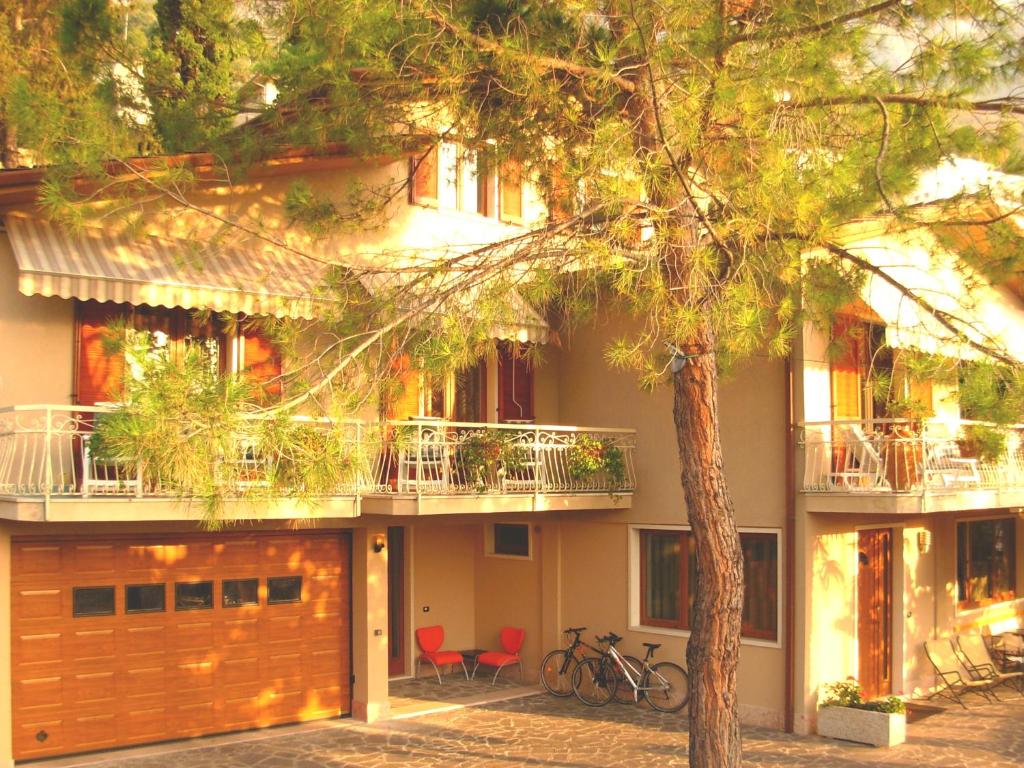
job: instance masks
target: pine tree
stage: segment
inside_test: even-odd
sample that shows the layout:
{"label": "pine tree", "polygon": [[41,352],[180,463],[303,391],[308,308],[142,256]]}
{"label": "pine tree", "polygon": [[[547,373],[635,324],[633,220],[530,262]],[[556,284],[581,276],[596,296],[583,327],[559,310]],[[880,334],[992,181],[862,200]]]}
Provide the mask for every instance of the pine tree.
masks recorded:
{"label": "pine tree", "polygon": [[[764,348],[782,356],[798,327],[803,297],[834,307],[853,297],[859,278],[873,266],[840,244],[836,227],[856,217],[885,216],[905,226],[963,223],[963,198],[928,208],[907,202],[921,172],[954,155],[977,157],[1009,172],[1020,168],[1019,121],[1024,101],[1008,95],[1022,73],[1021,3],[990,0],[786,0],[667,0],[657,3],[628,0],[298,0],[240,4],[158,1],[156,45],[117,46],[122,66],[140,79],[153,122],[127,127],[163,151],[213,147],[242,164],[280,145],[342,143],[365,153],[395,151],[417,136],[445,134],[468,146],[494,146],[494,163],[513,162],[545,185],[556,217],[527,238],[482,249],[466,274],[493,287],[475,294],[479,305],[493,308],[512,283],[531,300],[555,305],[570,318],[587,310],[596,294],[613,296],[643,324],[636,333],[608,343],[608,364],[636,368],[646,385],[665,379],[670,357],[679,362],[670,374],[681,481],[696,548],[697,590],[687,657],[691,676],[690,763],[696,766],[738,766],[741,754],[736,688],[743,586],[741,553],[719,440],[718,376],[730,361]],[[333,376],[369,347],[366,332],[388,350],[411,348],[429,361],[468,355],[474,329],[449,316],[426,331],[399,330],[466,288],[454,277],[426,299],[408,284],[436,287],[436,268],[369,303],[336,274],[339,311],[324,322],[347,323]],[[81,29],[68,52],[97,68],[111,52],[107,39],[124,12],[107,6]],[[233,124],[246,84],[256,74],[273,79],[282,96],[246,129]],[[53,121],[38,141],[53,163],[76,170],[84,164],[72,130]],[[297,192],[297,220],[321,225],[359,219]],[[97,157],[124,159],[123,148],[99,140],[92,145]],[[59,183],[50,189],[51,200],[73,207],[75,195]],[[966,336],[962,318],[943,317],[949,335]],[[970,340],[979,351],[1011,364],[999,350]],[[151,194],[161,182],[152,177],[138,181]]]}

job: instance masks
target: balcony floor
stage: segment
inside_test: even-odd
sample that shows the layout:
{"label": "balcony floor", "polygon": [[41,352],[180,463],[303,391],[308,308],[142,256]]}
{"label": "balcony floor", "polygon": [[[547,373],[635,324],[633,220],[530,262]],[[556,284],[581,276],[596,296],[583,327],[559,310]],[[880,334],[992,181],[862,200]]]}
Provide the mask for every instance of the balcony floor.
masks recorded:
{"label": "balcony floor", "polygon": [[814,513],[912,515],[958,511],[993,509],[1024,506],[1024,488],[1016,487],[997,488],[961,488],[933,489],[902,492],[880,491],[805,491],[801,493],[806,511]]}

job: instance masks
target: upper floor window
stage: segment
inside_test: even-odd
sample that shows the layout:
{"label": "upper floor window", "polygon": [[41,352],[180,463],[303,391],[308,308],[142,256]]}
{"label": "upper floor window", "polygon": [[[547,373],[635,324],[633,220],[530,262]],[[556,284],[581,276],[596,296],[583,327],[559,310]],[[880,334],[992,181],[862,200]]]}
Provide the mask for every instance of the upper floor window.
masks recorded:
{"label": "upper floor window", "polygon": [[[639,594],[640,623],[644,625],[688,630],[691,626],[691,617],[696,591],[696,562],[692,536],[688,530],[639,530]],[[778,534],[774,532],[744,532],[739,533],[744,563],[744,596],[742,616],[742,633],[744,637],[775,641],[778,636]]]}
{"label": "upper floor window", "polygon": [[184,309],[95,302],[91,301],[76,301],[76,320],[75,401],[79,406],[120,400],[124,374],[131,374],[133,361],[120,352],[110,348],[116,327],[131,332],[148,333],[150,340],[150,354],[165,355],[173,359],[189,347],[200,347],[214,374],[231,371],[244,372],[271,398],[280,396],[279,376],[281,372],[280,356],[269,340],[257,329],[240,324],[237,330],[230,333],[218,317],[211,314],[199,314]]}
{"label": "upper floor window", "polygon": [[966,521],[957,523],[957,596],[959,609],[967,609],[1014,599],[1016,591],[1016,520],[1012,518]]}
{"label": "upper floor window", "polygon": [[519,225],[524,220],[524,195],[521,166],[511,161],[500,165],[493,161],[487,149],[474,150],[449,142],[441,142],[426,152],[414,156],[410,161],[411,184],[410,189],[412,203],[473,213]]}

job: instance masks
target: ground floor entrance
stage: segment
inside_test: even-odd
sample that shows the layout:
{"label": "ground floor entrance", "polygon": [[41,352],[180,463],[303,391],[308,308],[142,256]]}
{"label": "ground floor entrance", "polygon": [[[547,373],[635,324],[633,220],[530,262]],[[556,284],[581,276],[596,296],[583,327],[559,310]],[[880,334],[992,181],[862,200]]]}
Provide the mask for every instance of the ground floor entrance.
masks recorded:
{"label": "ground floor entrance", "polygon": [[857,629],[859,680],[866,697],[871,698],[892,694],[892,690],[893,560],[893,528],[859,530],[858,537],[857,615]]}
{"label": "ground floor entrance", "polygon": [[266,532],[262,533],[128,535],[112,537],[12,538],[11,602],[14,758],[27,759],[336,716],[351,710],[350,567],[351,540],[348,532]]}

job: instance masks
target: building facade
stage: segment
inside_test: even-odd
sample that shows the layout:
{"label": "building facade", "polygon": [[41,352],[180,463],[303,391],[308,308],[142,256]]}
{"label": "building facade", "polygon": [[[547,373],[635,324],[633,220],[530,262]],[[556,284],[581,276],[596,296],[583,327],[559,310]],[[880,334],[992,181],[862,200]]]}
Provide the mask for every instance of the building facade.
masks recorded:
{"label": "building facade", "polygon": [[[112,327],[158,332],[167,351],[202,344],[221,371],[257,377],[274,397],[276,376],[289,365],[266,339],[244,325],[222,327],[194,310],[304,318],[316,316],[307,301],[317,270],[263,243],[234,242],[196,268],[187,243],[218,240],[217,221],[194,211],[153,209],[142,236],[110,231],[69,232],[43,220],[32,204],[39,173],[16,170],[0,175],[5,226],[0,248],[0,592],[11,597],[0,604],[0,713],[0,763],[341,715],[373,720],[388,717],[388,680],[415,672],[417,627],[443,625],[446,649],[494,647],[503,625],[525,629],[525,676],[535,680],[542,655],[561,644],[567,625],[624,635],[623,649],[637,654],[643,642],[661,642],[658,658],[684,663],[693,577],[668,390],[641,394],[632,375],[607,369],[604,345],[630,327],[631,319],[610,312],[560,338],[527,306],[512,326],[494,329],[494,348],[475,366],[434,381],[410,370],[401,396],[324,429],[345,429],[366,464],[340,478],[336,493],[312,502],[242,493],[222,511],[228,525],[214,532],[202,526],[203,507],[98,457],[89,444],[92,425],[117,397],[111,386],[132,362],[102,352],[98,340]],[[836,443],[835,393],[849,377],[824,351],[821,332],[809,326],[790,361],[755,355],[724,379],[721,395],[722,440],[744,553],[746,582],[739,680],[740,714],[747,723],[811,730],[818,686],[866,671],[870,651],[880,692],[917,693],[933,685],[920,653],[922,640],[1021,612],[1016,583],[1023,551],[1010,474],[949,479],[984,467],[946,462],[949,486],[939,493],[915,479],[904,488]],[[378,228],[315,240],[289,223],[284,204],[289,183],[300,177],[319,193],[342,201],[355,180],[376,185],[406,178],[408,158],[361,161],[342,155],[288,157],[229,187],[209,178],[190,201],[220,216],[244,217],[295,251],[345,257],[457,247],[503,239],[544,214],[538,194],[512,174],[479,178],[457,146],[442,145]],[[957,560],[995,538],[1016,549],[997,576],[981,583],[979,562]],[[869,566],[878,551],[885,563],[871,585],[886,607],[870,635],[860,614]],[[258,486],[261,464],[241,442],[237,455],[240,489]],[[597,445],[604,463],[584,472],[577,452]],[[525,344],[540,348],[528,360],[516,353]],[[844,420],[860,423],[872,415],[857,411]]]}

